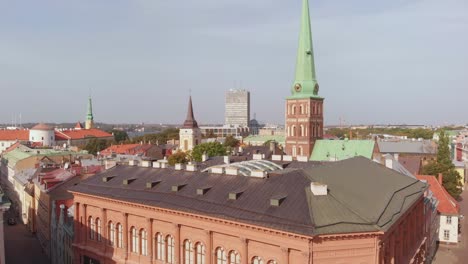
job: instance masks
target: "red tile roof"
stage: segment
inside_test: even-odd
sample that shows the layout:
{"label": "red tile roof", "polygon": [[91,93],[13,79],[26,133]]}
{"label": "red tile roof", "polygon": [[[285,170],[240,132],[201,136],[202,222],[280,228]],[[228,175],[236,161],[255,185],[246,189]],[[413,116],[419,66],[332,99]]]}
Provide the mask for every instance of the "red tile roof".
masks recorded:
{"label": "red tile roof", "polygon": [[25,141],[29,140],[29,130],[28,130],[22,129],[24,130],[0,130],[0,140],[2,141],[6,141],[21,140]]}
{"label": "red tile roof", "polygon": [[55,129],[49,126],[44,123],[40,123],[36,125],[32,128],[30,129],[33,130],[44,130],[46,131],[53,130]]}
{"label": "red tile roof", "polygon": [[124,144],[122,145],[113,145],[100,152],[101,155],[105,156],[109,155],[113,153],[118,154],[124,154],[128,155],[143,154],[147,151],[153,146],[148,144],[143,145],[139,144]]}
{"label": "red tile roof", "polygon": [[71,130],[57,131],[56,129],[55,134],[56,140],[65,140],[72,139],[70,140],[82,139],[90,137],[102,138],[113,137],[113,135],[102,130],[98,129],[87,129],[83,130]]}
{"label": "red tile roof", "polygon": [[426,180],[429,185],[430,185],[430,189],[439,201],[439,205],[438,203],[437,210],[442,214],[451,214],[455,215],[459,214],[460,207],[457,201],[447,192],[445,188],[441,185],[436,177],[431,175],[415,175],[420,180]]}

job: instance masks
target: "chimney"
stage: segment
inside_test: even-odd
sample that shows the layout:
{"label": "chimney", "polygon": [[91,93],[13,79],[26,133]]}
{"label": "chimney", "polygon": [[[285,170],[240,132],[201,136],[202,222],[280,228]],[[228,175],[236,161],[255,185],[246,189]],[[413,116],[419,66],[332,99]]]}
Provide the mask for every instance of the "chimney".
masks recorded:
{"label": "chimney", "polygon": [[230,161],[229,156],[224,156],[224,163],[226,164],[230,164]]}
{"label": "chimney", "polygon": [[438,176],[438,180],[441,186],[442,184],[443,186],[443,177],[442,173],[439,173]]}
{"label": "chimney", "polygon": [[204,162],[208,160],[208,155],[205,153],[203,153],[202,156],[202,162]]}
{"label": "chimney", "polygon": [[327,195],[327,185],[316,182],[311,182],[310,187],[312,192],[314,196],[323,196]]}
{"label": "chimney", "polygon": [[385,158],[385,166],[388,168],[393,169],[393,161],[390,155],[386,155]]}
{"label": "chimney", "polygon": [[275,155],[276,153],[276,142],[274,141],[270,141],[269,147],[271,152],[272,152],[272,155]]}
{"label": "chimney", "polygon": [[398,161],[399,157],[399,155],[400,154],[396,153],[394,155],[395,160]]}

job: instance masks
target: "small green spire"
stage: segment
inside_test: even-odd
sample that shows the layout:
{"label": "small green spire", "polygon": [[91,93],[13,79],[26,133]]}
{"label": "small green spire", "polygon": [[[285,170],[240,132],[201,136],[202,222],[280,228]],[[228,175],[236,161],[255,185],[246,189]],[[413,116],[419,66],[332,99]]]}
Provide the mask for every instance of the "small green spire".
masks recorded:
{"label": "small green spire", "polygon": [[288,98],[308,98],[312,97],[319,98],[318,93],[318,84],[316,78],[314,61],[312,37],[311,30],[309,8],[308,0],[303,0],[300,35],[295,73],[295,80],[291,89],[291,96]]}
{"label": "small green spire", "polygon": [[91,121],[93,121],[92,103],[91,95],[88,100],[88,105],[87,116],[86,120]]}

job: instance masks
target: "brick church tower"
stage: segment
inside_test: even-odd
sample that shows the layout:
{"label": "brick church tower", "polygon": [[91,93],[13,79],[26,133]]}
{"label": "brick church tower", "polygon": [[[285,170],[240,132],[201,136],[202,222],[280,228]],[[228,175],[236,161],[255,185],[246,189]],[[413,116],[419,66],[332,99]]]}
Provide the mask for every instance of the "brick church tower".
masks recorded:
{"label": "brick church tower", "polygon": [[305,156],[310,157],[316,140],[322,138],[323,134],[323,106],[324,98],[318,96],[319,88],[316,78],[313,51],[308,0],[303,0],[300,35],[295,73],[295,80],[291,88],[291,95],[286,98],[286,115],[285,130],[286,134],[285,151],[288,155],[296,156]]}

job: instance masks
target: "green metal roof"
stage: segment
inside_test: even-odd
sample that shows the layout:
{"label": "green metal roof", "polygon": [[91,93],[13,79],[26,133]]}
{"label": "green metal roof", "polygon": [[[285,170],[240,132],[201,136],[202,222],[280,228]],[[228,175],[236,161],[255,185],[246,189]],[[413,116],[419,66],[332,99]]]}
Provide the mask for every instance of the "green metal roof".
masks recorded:
{"label": "green metal roof", "polygon": [[10,151],[3,155],[3,159],[9,162],[7,163],[9,167],[14,167],[18,161],[25,159],[29,157],[34,156],[34,154],[30,152],[24,152],[18,148],[11,151]]}
{"label": "green metal roof", "polygon": [[317,140],[314,147],[312,154],[310,158],[311,161],[333,161],[342,160],[350,158],[357,156],[362,156],[371,160],[375,144],[375,141],[371,140]]}
{"label": "green metal roof", "polygon": [[291,95],[287,99],[311,98],[309,97],[319,98],[318,93],[318,84],[316,79],[314,59],[312,38],[310,20],[309,7],[308,0],[303,0],[300,35],[298,48],[294,83],[291,88]]}

